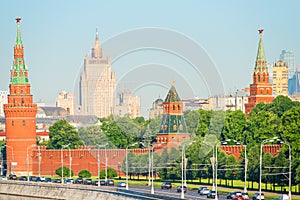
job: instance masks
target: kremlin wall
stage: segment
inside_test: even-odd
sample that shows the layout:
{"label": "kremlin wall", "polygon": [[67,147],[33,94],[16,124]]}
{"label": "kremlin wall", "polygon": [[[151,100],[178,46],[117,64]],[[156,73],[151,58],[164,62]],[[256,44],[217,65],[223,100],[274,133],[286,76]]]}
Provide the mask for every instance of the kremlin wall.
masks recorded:
{"label": "kremlin wall", "polygon": [[[6,152],[6,156],[7,174],[13,173],[17,175],[46,175],[51,176],[56,175],[55,170],[62,166],[70,168],[76,176],[82,170],[87,170],[91,172],[94,177],[98,172],[98,164],[100,160],[100,169],[103,170],[105,166],[113,168],[117,171],[119,175],[123,175],[121,169],[122,163],[126,155],[126,149],[96,149],[93,147],[83,146],[76,149],[50,150],[46,149],[46,146],[36,146],[36,138],[37,134],[36,127],[36,121],[37,105],[33,103],[33,98],[30,91],[30,86],[28,75],[28,70],[25,64],[24,57],[24,49],[21,38],[20,25],[20,18],[17,18],[17,36],[14,48],[14,59],[10,75],[10,83],[9,88],[8,103],[4,105],[5,120]],[[173,84],[170,89],[163,103],[163,115],[161,125],[156,137],[157,143],[153,145],[154,151],[160,153],[165,147],[170,148],[175,143],[179,144],[190,139],[190,135],[188,134],[183,115],[183,104]],[[254,83],[251,85],[250,100],[247,106],[247,112],[249,112],[257,102],[256,93],[260,91],[260,87],[265,88],[269,86],[266,80],[268,80],[268,70],[265,64],[264,50],[262,43],[262,31],[260,31],[260,41],[254,77],[253,76]],[[244,147],[240,146],[220,146],[227,154],[231,154],[238,158]],[[264,150],[276,155],[281,147],[277,145],[265,145]],[[271,93],[271,89],[266,92],[259,93],[260,97],[266,94],[266,98],[259,98],[268,102],[272,100]],[[148,153],[150,149],[130,149],[135,155]],[[263,73],[263,79],[259,76]],[[39,135],[45,135],[45,132]],[[107,156],[107,162],[104,161]]]}

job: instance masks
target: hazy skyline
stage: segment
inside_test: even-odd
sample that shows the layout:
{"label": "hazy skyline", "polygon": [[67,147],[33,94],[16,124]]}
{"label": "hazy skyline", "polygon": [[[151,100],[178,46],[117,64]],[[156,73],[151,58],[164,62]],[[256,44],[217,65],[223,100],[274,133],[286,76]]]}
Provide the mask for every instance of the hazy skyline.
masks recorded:
{"label": "hazy skyline", "polygon": [[[104,44],[116,35],[137,29],[148,27],[153,27],[170,30],[186,36],[198,43],[207,53],[219,72],[226,91],[232,91],[249,86],[256,56],[259,37],[257,30],[261,27],[265,30],[263,36],[266,58],[269,65],[277,60],[282,49],[291,50],[295,53],[296,65],[299,65],[300,29],[297,22],[300,17],[298,10],[300,3],[296,1],[253,1],[249,2],[235,1],[139,1],[60,1],[56,0],[48,1],[19,1],[14,0],[3,2],[0,11],[0,70],[2,77],[0,84],[0,90],[8,90],[9,80],[9,71],[13,61],[13,47],[15,40],[17,27],[14,19],[19,16],[22,18],[21,25],[22,38],[25,49],[25,61],[28,68],[34,102],[41,100],[47,104],[55,105],[55,98],[61,90],[74,92],[75,82],[83,65],[84,55],[89,54],[94,42],[96,29],[98,26],[100,41]],[[116,73],[118,81],[122,75],[122,70],[134,65],[149,65],[150,62],[166,66],[170,69],[174,66],[182,63],[164,52],[143,50],[126,56],[121,60],[113,62],[112,68]],[[150,102],[154,101],[158,96],[165,97],[167,88],[152,92]],[[206,97],[210,94],[205,89],[192,92],[195,96]],[[181,98],[194,96],[187,96],[178,88]],[[175,77],[161,76],[169,82]],[[180,65],[175,71],[180,73]],[[108,51],[104,48],[104,55]]]}

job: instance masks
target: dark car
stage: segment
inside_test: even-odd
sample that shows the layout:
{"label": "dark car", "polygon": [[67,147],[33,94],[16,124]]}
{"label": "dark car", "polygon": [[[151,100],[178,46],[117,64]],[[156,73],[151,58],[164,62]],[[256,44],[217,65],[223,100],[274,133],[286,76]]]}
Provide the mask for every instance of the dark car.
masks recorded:
{"label": "dark car", "polygon": [[51,182],[56,183],[61,183],[61,179],[55,179]]}
{"label": "dark car", "polygon": [[83,179],[80,177],[79,177],[75,180],[75,184],[83,184]]}
{"label": "dark car", "polygon": [[23,181],[27,181],[28,180],[26,176],[20,176],[18,180]]}
{"label": "dark car", "polygon": [[17,180],[17,176],[14,174],[10,174],[8,178],[10,180]]}
{"label": "dark car", "polygon": [[[178,186],[177,188],[177,192],[182,192],[182,186]],[[185,194],[187,191],[187,187],[185,186],[183,186],[183,190]]]}
{"label": "dark car", "polygon": [[172,189],[172,185],[171,182],[163,182],[161,186],[161,189]]}
{"label": "dark car", "polygon": [[52,179],[48,177],[49,178],[45,178],[45,182],[52,182]]}
{"label": "dark car", "polygon": [[106,180],[105,184],[109,186],[114,186],[114,180]]}
{"label": "dark car", "polygon": [[208,194],[207,193],[207,198],[215,198],[216,194],[217,193],[213,190],[210,190]]}
{"label": "dark car", "polygon": [[83,183],[83,184],[88,185],[92,185],[92,179],[90,178],[86,178]]}
{"label": "dark car", "polygon": [[235,195],[234,194],[233,192],[228,192],[226,198],[229,199],[233,199],[231,198]]}
{"label": "dark car", "polygon": [[30,181],[36,182],[37,181],[37,177],[35,176],[30,176],[29,178],[29,182]]}
{"label": "dark car", "polygon": [[104,180],[100,180],[100,184],[101,186],[105,186],[106,185],[106,181]]}

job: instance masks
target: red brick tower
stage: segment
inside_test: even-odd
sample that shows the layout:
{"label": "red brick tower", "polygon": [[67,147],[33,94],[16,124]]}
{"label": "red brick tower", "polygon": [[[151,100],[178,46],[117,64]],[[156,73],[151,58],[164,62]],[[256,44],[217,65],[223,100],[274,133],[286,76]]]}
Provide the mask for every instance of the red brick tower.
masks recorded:
{"label": "red brick tower", "polygon": [[177,144],[185,140],[189,140],[190,139],[190,135],[188,134],[183,114],[183,104],[174,86],[175,85],[172,85],[163,104],[163,112],[162,121],[160,125],[160,129],[157,135],[156,136],[156,140],[157,144],[161,143],[164,144],[173,143],[177,143]]}
{"label": "red brick tower", "polygon": [[24,49],[21,38],[20,27],[20,22],[21,18],[16,18],[17,26],[17,35],[14,47],[14,60],[10,72],[10,83],[9,88],[8,103],[4,105],[4,109],[6,121],[6,147],[7,163],[8,173],[14,173],[18,175],[25,174],[27,175],[27,171],[32,172],[32,157],[27,155],[32,155],[32,151],[36,143],[36,121],[37,105],[33,103],[33,98],[30,92],[30,85],[28,77],[28,70],[24,61]]}
{"label": "red brick tower", "polygon": [[272,102],[274,98],[272,94],[272,85],[269,81],[269,74],[264,52],[264,48],[262,40],[262,35],[263,29],[259,30],[260,37],[259,46],[258,44],[258,49],[255,66],[253,74],[253,82],[250,86],[250,95],[248,99],[248,103],[246,104],[245,105],[245,114],[246,112],[247,116],[254,106],[260,102],[270,103]]}

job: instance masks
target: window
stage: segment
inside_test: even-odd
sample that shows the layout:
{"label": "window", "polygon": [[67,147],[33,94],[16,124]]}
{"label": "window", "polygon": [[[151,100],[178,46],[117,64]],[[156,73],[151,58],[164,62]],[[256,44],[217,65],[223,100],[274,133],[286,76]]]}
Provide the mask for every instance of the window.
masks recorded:
{"label": "window", "polygon": [[22,104],[24,104],[24,98],[22,98],[21,102],[22,100]]}
{"label": "window", "polygon": [[24,120],[22,120],[22,126],[26,126],[26,121]]}
{"label": "window", "polygon": [[12,120],[12,126],[14,126],[14,120]]}

